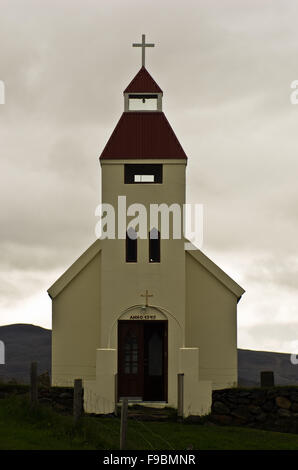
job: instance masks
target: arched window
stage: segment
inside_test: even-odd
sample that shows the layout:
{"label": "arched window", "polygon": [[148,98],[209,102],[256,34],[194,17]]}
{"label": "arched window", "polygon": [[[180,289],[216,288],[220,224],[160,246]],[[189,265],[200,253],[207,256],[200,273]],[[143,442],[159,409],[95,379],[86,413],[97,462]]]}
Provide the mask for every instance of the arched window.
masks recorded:
{"label": "arched window", "polygon": [[137,234],[134,229],[130,227],[127,232],[126,235],[126,262],[137,262]]}
{"label": "arched window", "polygon": [[149,233],[149,262],[152,263],[160,262],[160,233],[156,228],[152,228],[150,232]]}

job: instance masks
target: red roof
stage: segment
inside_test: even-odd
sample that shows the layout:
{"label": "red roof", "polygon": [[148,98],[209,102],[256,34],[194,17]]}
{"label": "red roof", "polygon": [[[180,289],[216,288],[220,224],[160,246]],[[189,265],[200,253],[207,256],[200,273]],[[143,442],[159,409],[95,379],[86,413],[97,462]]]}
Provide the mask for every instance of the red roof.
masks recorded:
{"label": "red roof", "polygon": [[143,65],[142,67],[135,77],[133,79],[128,86],[124,91],[124,93],[161,93],[163,92]]}
{"label": "red roof", "polygon": [[186,155],[166,117],[163,112],[143,112],[124,112],[116,126],[99,159],[187,159]]}

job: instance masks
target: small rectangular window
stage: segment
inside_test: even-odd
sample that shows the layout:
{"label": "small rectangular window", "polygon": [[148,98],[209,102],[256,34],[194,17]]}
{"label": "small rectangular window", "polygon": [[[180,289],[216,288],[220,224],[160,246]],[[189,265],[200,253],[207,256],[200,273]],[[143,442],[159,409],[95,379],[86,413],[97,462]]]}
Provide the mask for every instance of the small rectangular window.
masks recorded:
{"label": "small rectangular window", "polygon": [[149,234],[149,262],[152,263],[156,263],[160,262],[160,232],[154,229],[153,228]]}
{"label": "small rectangular window", "polygon": [[124,169],[125,174],[124,176],[125,184],[129,184],[148,183],[162,183],[162,164],[125,164]]}
{"label": "small rectangular window", "polygon": [[129,111],[156,111],[157,109],[157,95],[129,95]]}
{"label": "small rectangular window", "polygon": [[126,237],[126,262],[137,262],[137,237],[133,238],[132,234],[130,233],[131,237],[127,232]]}
{"label": "small rectangular window", "polygon": [[153,182],[154,184],[154,175],[134,175],[134,182],[137,183],[144,183]]}

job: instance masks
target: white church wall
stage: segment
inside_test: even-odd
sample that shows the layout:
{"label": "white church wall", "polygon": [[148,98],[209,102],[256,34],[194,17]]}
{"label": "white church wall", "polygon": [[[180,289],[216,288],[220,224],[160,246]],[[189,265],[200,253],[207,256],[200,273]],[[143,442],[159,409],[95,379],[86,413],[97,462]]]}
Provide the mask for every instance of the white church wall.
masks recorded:
{"label": "white church wall", "polygon": [[180,348],[184,346],[184,324],[182,329],[173,318],[169,318],[168,339],[168,406],[177,407],[177,375],[179,372],[180,356]]}
{"label": "white church wall", "polygon": [[53,311],[52,320],[53,324],[52,337],[52,384],[62,386],[73,385],[74,378],[90,379],[95,378],[95,362],[96,358],[95,351],[99,346],[100,336],[100,274],[101,254],[99,253],[92,259],[78,275],[74,277],[70,283],[53,299]]}
{"label": "white church wall", "polygon": [[179,373],[184,374],[183,381],[184,385],[183,390],[183,416],[185,417],[198,415],[199,416],[210,414],[212,401],[212,386],[211,381],[201,381],[199,374],[199,348],[179,348]]}
{"label": "white church wall", "polygon": [[113,413],[115,406],[115,375],[117,372],[117,349],[96,349],[96,395],[101,407],[103,413]]}
{"label": "white church wall", "polygon": [[199,371],[201,380],[211,380],[213,389],[232,387],[237,384],[237,297],[223,285],[191,256],[186,252],[186,283],[187,287],[186,300],[186,346],[199,347],[200,353]]}

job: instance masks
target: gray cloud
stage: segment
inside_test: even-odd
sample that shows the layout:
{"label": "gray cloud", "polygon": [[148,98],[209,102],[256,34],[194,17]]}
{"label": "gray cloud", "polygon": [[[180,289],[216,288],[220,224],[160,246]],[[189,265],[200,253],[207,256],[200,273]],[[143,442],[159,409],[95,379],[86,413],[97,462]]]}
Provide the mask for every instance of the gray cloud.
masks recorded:
{"label": "gray cloud", "polygon": [[[274,299],[277,311],[282,315],[284,302],[291,307],[296,301],[297,255],[297,174],[298,170],[297,107],[290,104],[290,83],[298,77],[297,49],[298,43],[297,19],[298,5],[295,1],[281,2],[220,0],[182,2],[166,0],[162,2],[139,0],[68,1],[2,0],[0,22],[0,77],[6,84],[6,104],[0,108],[1,231],[0,235],[1,265],[4,278],[13,273],[2,286],[3,307],[0,322],[8,322],[9,304],[45,291],[46,287],[94,240],[94,210],[100,199],[100,174],[98,157],[123,110],[122,92],[140,67],[140,53],[130,46],[144,31],[157,46],[148,52],[148,68],[164,91],[164,110],[189,157],[187,177],[189,202],[202,202],[205,207],[205,234],[204,249],[207,254],[217,253],[222,266],[236,274],[247,290],[240,307],[247,318],[252,310],[265,319]],[[243,334],[243,346],[262,349],[262,335],[255,340]],[[42,324],[50,326],[49,310],[34,317]],[[39,282],[27,282],[25,290],[17,286],[20,280],[35,277]],[[275,342],[277,349],[281,344],[277,330]],[[295,326],[293,312],[287,324]],[[240,324],[240,333],[244,331],[245,325]],[[251,321],[258,322],[253,312]],[[263,291],[255,286],[263,283]]]}
{"label": "gray cloud", "polygon": [[258,283],[261,279],[263,284],[269,284],[273,286],[277,289],[288,289],[290,296],[292,288],[298,295],[298,257],[291,257],[280,259],[279,257],[270,255],[270,257],[261,256],[256,262],[251,265],[249,270],[246,275],[246,281]]}
{"label": "gray cloud", "polygon": [[246,327],[245,333],[246,341],[250,341],[254,348],[257,349],[259,345],[263,345],[262,349],[264,350],[280,352],[298,353],[298,322],[293,323],[290,329],[288,324],[276,322],[272,323],[268,322],[265,323],[259,323],[250,327]]}

